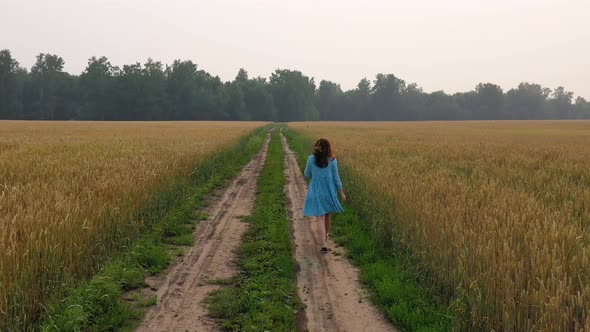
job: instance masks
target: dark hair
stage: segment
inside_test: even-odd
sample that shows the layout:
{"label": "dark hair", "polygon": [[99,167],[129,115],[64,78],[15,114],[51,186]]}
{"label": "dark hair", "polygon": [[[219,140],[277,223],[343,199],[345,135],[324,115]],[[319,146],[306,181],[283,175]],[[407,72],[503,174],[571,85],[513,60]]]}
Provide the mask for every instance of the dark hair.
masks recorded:
{"label": "dark hair", "polygon": [[335,158],[329,141],[324,138],[320,138],[314,145],[313,155],[315,156],[315,163],[319,168],[324,168],[328,166],[329,158]]}

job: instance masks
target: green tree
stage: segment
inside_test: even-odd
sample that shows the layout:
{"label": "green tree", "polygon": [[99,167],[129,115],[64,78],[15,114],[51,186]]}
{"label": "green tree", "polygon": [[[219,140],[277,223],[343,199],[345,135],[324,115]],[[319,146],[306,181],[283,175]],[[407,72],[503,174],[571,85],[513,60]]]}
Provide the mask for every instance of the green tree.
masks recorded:
{"label": "green tree", "polygon": [[550,116],[555,119],[565,119],[572,118],[573,114],[572,102],[573,98],[573,92],[566,91],[564,87],[559,86],[552,92],[551,97],[549,101],[550,112]]}
{"label": "green tree", "polygon": [[[214,76],[203,70],[197,71],[195,84],[196,88],[196,99],[195,101],[197,106],[194,112],[194,118],[197,120],[220,120],[229,119],[224,117],[223,109],[225,100],[224,84],[218,76]],[[231,118],[231,120],[239,120],[236,118]]]}
{"label": "green tree", "polygon": [[79,112],[79,104],[78,77],[64,72],[63,74],[58,76],[55,102],[55,107],[52,118],[54,120],[68,120],[76,118],[76,117]]}
{"label": "green tree", "polygon": [[352,113],[349,120],[369,120],[368,116],[371,112],[369,110],[371,106],[371,99],[372,97],[371,92],[372,90],[371,83],[368,79],[364,78],[359,81],[356,89],[352,91],[351,95],[351,99],[353,104],[351,109]]}
{"label": "green tree", "polygon": [[316,98],[316,106],[320,116],[320,120],[336,120],[342,117],[339,112],[342,110],[344,93],[342,91],[340,85],[326,80],[322,80],[317,91]]}
{"label": "green tree", "polygon": [[241,68],[233,81],[223,83],[218,77],[198,68],[194,62],[177,60],[169,67],[149,58],[145,64],[136,63],[125,65],[120,69],[112,65],[106,57],[92,57],[84,71],[78,76],[63,72],[64,60],[56,55],[40,54],[30,72],[20,67],[8,49],[0,52],[0,119],[36,119],[139,120],[260,120],[297,121],[322,120],[393,120],[397,121],[414,120],[557,119],[590,118],[589,102],[579,96],[574,102],[574,94],[561,87],[551,90],[534,83],[523,83],[504,94],[500,86],[489,83],[478,84],[473,90],[450,95],[442,91],[426,93],[415,83],[409,84],[392,74],[377,74],[373,83],[363,78],[354,89],[343,91],[338,83],[323,80],[316,91],[315,81],[298,71],[277,69],[268,80],[260,77],[250,78],[247,71]]}
{"label": "green tree", "polygon": [[457,102],[457,98],[455,96],[451,96],[447,94],[443,91],[436,91],[429,94],[427,98],[427,107],[429,111],[427,118],[430,120],[450,120],[457,119],[461,117],[461,108]]}
{"label": "green tree", "polygon": [[146,112],[144,105],[143,98],[145,97],[143,89],[144,81],[142,65],[139,62],[131,65],[124,65],[122,69],[116,77],[116,104],[119,111],[119,119],[132,121],[145,120],[147,119]]}
{"label": "green tree", "polygon": [[60,56],[42,53],[37,56],[37,60],[31,69],[33,84],[37,90],[36,102],[33,110],[36,116],[41,119],[51,120],[55,120],[55,114],[58,103],[58,91],[63,80],[64,74],[63,69],[65,62]]}
{"label": "green tree", "polygon": [[175,60],[173,64],[166,69],[167,75],[167,94],[169,113],[169,118],[177,120],[195,120],[194,111],[197,107],[196,102],[196,84],[197,66],[191,61],[187,61]]}
{"label": "green tree", "polygon": [[115,91],[114,83],[115,81],[114,76],[118,73],[119,69],[111,65],[107,58],[103,56],[101,58],[93,57],[88,60],[88,64],[85,70],[80,76],[79,88],[80,96],[80,113],[78,117],[82,119],[109,120],[115,120],[118,118],[116,113],[115,102],[113,95]]}
{"label": "green tree", "polygon": [[510,90],[505,94],[507,114],[504,118],[521,120],[526,119],[541,119],[546,117],[545,111],[546,107],[547,99],[550,93],[550,89],[544,88],[538,84],[532,84],[527,82],[523,82],[515,89]]}
{"label": "green tree", "polygon": [[482,120],[491,120],[503,118],[504,112],[504,96],[502,88],[500,86],[490,83],[481,83],[476,86],[473,102],[474,103],[472,111],[475,119]]}
{"label": "green tree", "polygon": [[577,119],[590,119],[590,102],[581,97],[577,97],[574,106],[573,105],[574,111],[574,117]]}
{"label": "green tree", "polygon": [[371,120],[402,120],[402,108],[403,104],[402,99],[402,94],[404,93],[406,86],[405,82],[392,74],[377,74],[372,89],[372,105]]}
{"label": "green tree", "polygon": [[426,118],[425,115],[426,101],[427,101],[426,95],[420,87],[416,83],[412,83],[407,85],[404,91],[402,96],[403,104],[401,108],[401,120],[423,120]]}
{"label": "green tree", "polygon": [[259,77],[254,79],[249,79],[243,88],[244,92],[244,99],[246,107],[246,111],[250,116],[250,120],[261,121],[276,121],[276,110],[273,97],[270,91],[268,83],[264,78]]}
{"label": "green tree", "polygon": [[249,120],[245,99],[243,88],[245,83],[240,82],[236,79],[235,81],[227,83],[225,87],[226,111],[226,115],[227,119],[232,120]]}
{"label": "green tree", "polygon": [[247,83],[249,80],[248,74],[247,72],[244,68],[240,68],[237,75],[236,74],[235,82],[242,83]]}
{"label": "green tree", "polygon": [[270,76],[270,87],[274,102],[277,109],[277,116],[278,120],[283,122],[288,121],[295,121],[318,120],[319,116],[314,104],[315,86],[314,79],[303,75],[302,72],[283,69],[278,69]]}
{"label": "green tree", "polygon": [[142,72],[143,78],[142,93],[142,106],[144,109],[146,120],[155,120],[166,119],[165,109],[166,107],[166,76],[163,64],[159,61],[154,61],[153,59],[149,58],[147,62],[144,64]]}
{"label": "green tree", "polygon": [[22,86],[22,82],[19,78],[19,65],[17,61],[13,59],[10,50],[5,49],[0,51],[0,119],[11,119],[20,118],[22,110],[22,105],[21,96],[23,87]]}

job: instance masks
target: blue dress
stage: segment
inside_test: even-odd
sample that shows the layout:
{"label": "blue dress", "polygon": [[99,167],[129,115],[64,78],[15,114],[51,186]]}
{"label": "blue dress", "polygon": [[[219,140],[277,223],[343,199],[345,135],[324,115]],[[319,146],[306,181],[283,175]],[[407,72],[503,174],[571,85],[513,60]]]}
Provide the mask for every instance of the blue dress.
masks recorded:
{"label": "blue dress", "polygon": [[318,167],[315,163],[315,155],[309,155],[304,173],[305,178],[311,178],[307,193],[303,212],[305,216],[321,216],[333,212],[342,212],[343,210],[337,196],[337,191],[342,189],[342,183],[338,173],[337,160],[330,158],[327,167],[323,168]]}

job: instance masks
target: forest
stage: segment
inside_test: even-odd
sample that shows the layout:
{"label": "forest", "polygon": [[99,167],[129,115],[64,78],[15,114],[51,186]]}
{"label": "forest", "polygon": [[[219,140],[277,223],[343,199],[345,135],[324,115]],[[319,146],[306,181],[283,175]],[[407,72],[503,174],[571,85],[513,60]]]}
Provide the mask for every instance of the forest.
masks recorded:
{"label": "forest", "polygon": [[196,120],[318,121],[412,121],[435,120],[528,120],[551,119],[590,119],[590,102],[560,86],[552,89],[534,83],[524,82],[507,91],[494,83],[480,83],[471,91],[449,94],[442,91],[426,92],[416,83],[408,83],[393,74],[377,74],[373,80],[362,78],[354,89],[344,91],[338,83],[323,80],[316,84],[315,80],[296,70],[278,69],[268,78],[259,77],[251,78],[245,69],[240,69],[233,81],[226,82],[202,69],[192,61],[176,60],[170,65],[149,58],[146,62],[119,66],[112,65],[107,57],[91,57],[82,73],[75,75],[64,71],[65,60],[59,55],[40,53],[30,70],[22,67],[7,49],[0,51],[0,119],[41,120],[100,120],[119,121]]}

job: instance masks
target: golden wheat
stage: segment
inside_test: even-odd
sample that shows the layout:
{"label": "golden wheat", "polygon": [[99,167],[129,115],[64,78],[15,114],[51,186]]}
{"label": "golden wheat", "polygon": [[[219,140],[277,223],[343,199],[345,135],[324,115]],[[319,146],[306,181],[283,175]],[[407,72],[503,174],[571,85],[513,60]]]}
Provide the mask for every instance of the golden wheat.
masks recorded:
{"label": "golden wheat", "polygon": [[374,199],[389,216],[389,222],[378,222],[373,225],[381,234],[391,234],[395,229],[417,259],[424,263],[453,299],[460,318],[467,329],[528,331],[532,330],[555,331],[590,330],[590,121],[529,122],[439,122],[405,123],[300,123],[290,125],[314,138],[326,137],[332,140],[346,178],[357,187],[367,187]]}
{"label": "golden wheat", "polygon": [[198,162],[235,142],[262,123],[196,122],[115,123],[81,122],[0,122],[0,317],[20,316],[21,320],[36,316],[48,291],[68,277],[79,277],[95,271],[96,265],[112,249],[111,242],[116,242],[118,237],[128,236],[124,230],[141,229],[142,220],[130,219],[154,194],[168,190],[178,177],[187,177]]}

